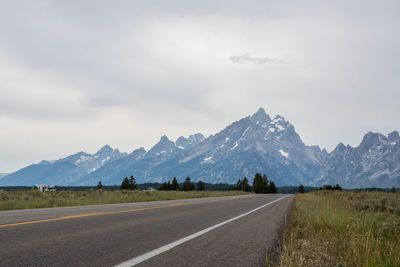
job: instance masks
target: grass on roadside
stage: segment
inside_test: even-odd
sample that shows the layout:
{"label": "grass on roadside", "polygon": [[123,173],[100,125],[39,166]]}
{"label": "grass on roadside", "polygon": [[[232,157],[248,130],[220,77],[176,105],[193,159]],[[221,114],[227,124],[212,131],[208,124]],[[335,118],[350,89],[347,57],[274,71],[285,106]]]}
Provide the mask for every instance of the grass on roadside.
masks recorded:
{"label": "grass on roadside", "polygon": [[100,204],[125,203],[132,202],[139,202],[165,200],[183,199],[190,198],[216,197],[238,195],[247,193],[240,191],[137,191],[123,190],[113,191],[99,190],[77,191],[68,191],[42,192],[35,190],[5,191],[0,190],[0,210],[8,210],[52,207],[73,206]]}
{"label": "grass on roadside", "polygon": [[290,224],[284,233],[283,248],[280,264],[282,266],[400,266],[400,194],[377,192],[327,191],[319,191],[317,192],[297,195],[294,205]]}

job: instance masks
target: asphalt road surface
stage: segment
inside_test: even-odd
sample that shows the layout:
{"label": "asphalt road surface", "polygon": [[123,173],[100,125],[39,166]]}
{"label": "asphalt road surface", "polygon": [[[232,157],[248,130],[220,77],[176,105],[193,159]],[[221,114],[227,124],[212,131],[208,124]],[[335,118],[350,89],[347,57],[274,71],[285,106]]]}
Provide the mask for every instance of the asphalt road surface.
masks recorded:
{"label": "asphalt road surface", "polygon": [[281,229],[286,220],[294,197],[290,195],[273,194],[269,195],[252,195],[210,198],[118,204],[9,211],[0,211],[0,266],[134,266],[200,266],[265,266],[266,250],[275,246]]}

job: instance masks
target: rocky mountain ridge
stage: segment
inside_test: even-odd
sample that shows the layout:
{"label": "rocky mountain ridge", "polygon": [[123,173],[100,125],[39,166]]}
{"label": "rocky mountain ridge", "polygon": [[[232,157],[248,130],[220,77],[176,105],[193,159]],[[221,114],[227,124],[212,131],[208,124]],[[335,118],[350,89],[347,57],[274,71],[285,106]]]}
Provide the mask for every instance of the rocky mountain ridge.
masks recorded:
{"label": "rocky mountain ridge", "polygon": [[375,133],[367,133],[360,145],[355,148],[340,144],[330,153],[318,146],[308,146],[303,143],[292,124],[280,115],[271,118],[261,107],[256,113],[233,123],[221,131],[206,138],[198,133],[172,141],[165,135],[148,152],[143,148],[136,149],[131,154],[121,153],[116,149],[106,146],[93,155],[81,152],[57,161],[43,161],[38,164],[34,164],[6,176],[0,180],[0,185],[29,185],[37,183],[47,183],[63,185],[94,185],[101,180],[103,184],[119,184],[124,176],[134,175],[139,183],[146,182],[162,182],[175,176],[181,181],[189,175],[193,179],[213,183],[234,183],[245,176],[251,178],[256,172],[265,173],[279,185],[308,185],[339,184],[347,188],[374,186],[385,187],[400,186],[400,140],[398,132],[394,131],[387,136]]}
{"label": "rocky mountain ridge", "polygon": [[341,142],[327,157],[320,172],[319,176],[310,183],[311,185],[330,184],[338,183],[348,188],[379,187],[385,187],[400,186],[400,139],[398,131],[394,131],[387,136],[379,133],[374,133],[370,132],[366,134],[358,147],[345,146]]}

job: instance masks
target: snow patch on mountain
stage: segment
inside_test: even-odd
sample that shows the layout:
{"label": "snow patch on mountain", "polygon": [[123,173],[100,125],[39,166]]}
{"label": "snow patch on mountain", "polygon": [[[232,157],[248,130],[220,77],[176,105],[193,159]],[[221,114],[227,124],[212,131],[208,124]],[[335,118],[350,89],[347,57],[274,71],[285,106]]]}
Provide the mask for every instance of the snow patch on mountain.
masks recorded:
{"label": "snow patch on mountain", "polygon": [[280,154],[284,157],[287,158],[289,158],[289,153],[284,151],[285,150],[279,149]]}

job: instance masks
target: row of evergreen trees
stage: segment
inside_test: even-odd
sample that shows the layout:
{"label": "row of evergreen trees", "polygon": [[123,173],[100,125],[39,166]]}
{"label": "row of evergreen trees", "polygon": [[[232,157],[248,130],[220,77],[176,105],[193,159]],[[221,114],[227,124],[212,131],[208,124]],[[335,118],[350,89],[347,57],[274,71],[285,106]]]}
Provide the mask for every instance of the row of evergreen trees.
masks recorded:
{"label": "row of evergreen trees", "polygon": [[192,182],[191,181],[190,177],[187,177],[182,185],[180,186],[175,176],[172,181],[165,182],[160,186],[159,190],[166,191],[179,191],[177,190],[186,191],[192,191],[196,189],[198,191],[204,191],[205,189],[205,183],[200,180],[196,184]]}
{"label": "row of evergreen trees", "polygon": [[256,173],[253,181],[253,185],[252,187],[250,186],[247,178],[245,176],[242,181],[239,179],[236,185],[233,189],[248,192],[254,191],[256,193],[277,193],[277,189],[273,181],[269,181],[266,175],[261,176],[261,174],[257,173]]}
{"label": "row of evergreen trees", "polygon": [[[253,186],[251,187],[246,177],[242,180],[239,179],[236,185],[231,189],[238,190],[248,192],[254,191],[256,193],[277,193],[277,189],[273,181],[269,181],[266,175],[261,176],[261,174],[257,173],[256,174],[253,181]],[[200,191],[205,191],[205,183],[200,180],[196,183],[191,182],[190,177],[187,177],[184,182],[180,185],[175,176],[172,181],[165,182],[160,186],[159,190],[164,191],[179,191],[177,190],[186,191],[191,191],[195,190]],[[121,184],[121,190],[134,190],[138,188],[134,176],[130,176],[129,178],[127,177],[124,178]],[[101,190],[102,185],[100,180],[98,187]]]}
{"label": "row of evergreen trees", "polygon": [[[343,188],[338,184],[334,185],[336,186],[328,185],[324,185],[324,186],[319,188],[319,190],[343,190]],[[305,193],[305,187],[301,184],[298,189],[298,193]]]}
{"label": "row of evergreen trees", "polygon": [[252,188],[255,193],[277,193],[277,189],[273,181],[269,181],[266,175],[261,176],[261,174],[257,173],[256,174],[253,181],[253,188]]}
{"label": "row of evergreen trees", "polygon": [[124,178],[121,184],[121,190],[136,190],[138,188],[136,182],[136,178],[135,180],[134,176],[130,176],[129,178],[127,177]]}

